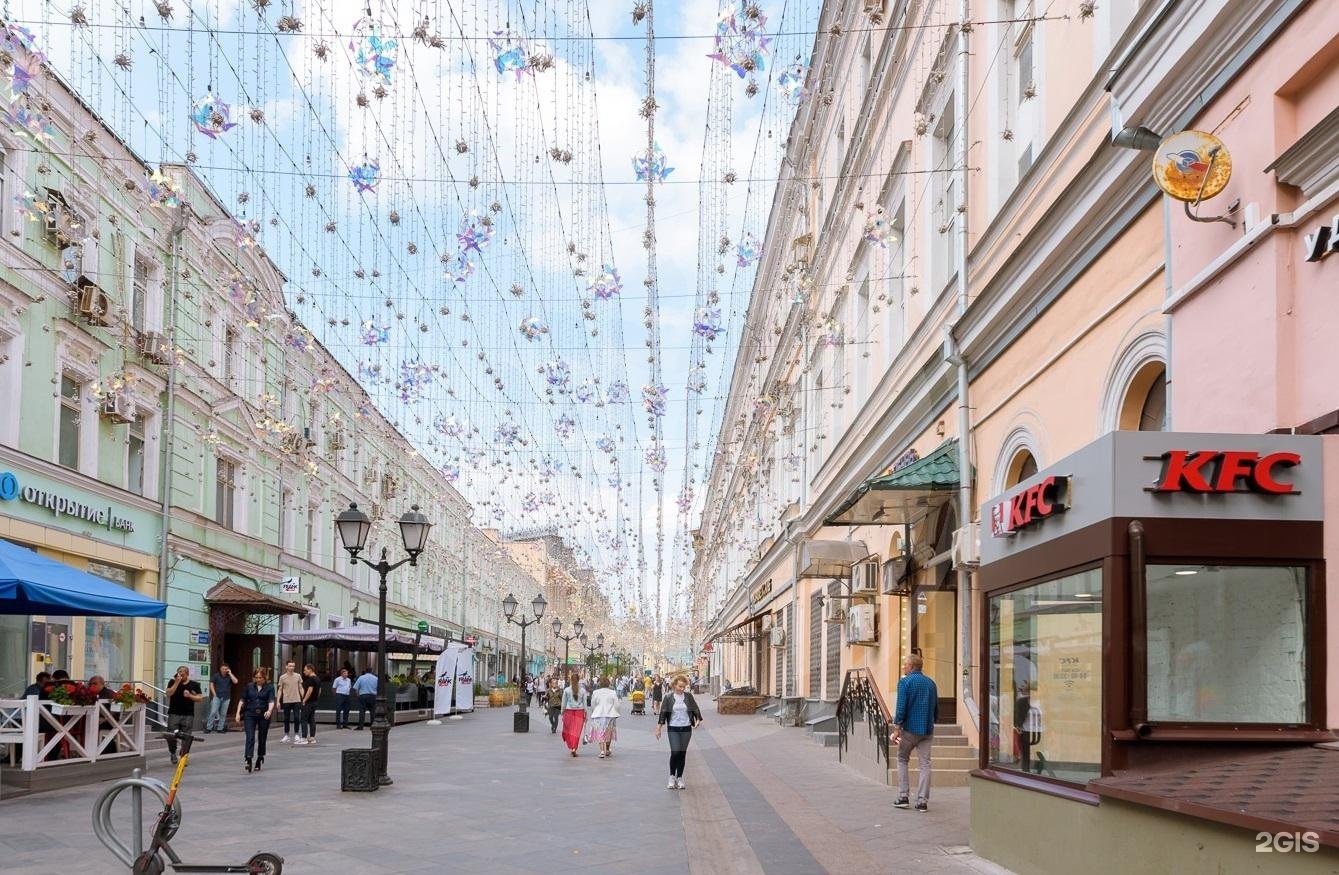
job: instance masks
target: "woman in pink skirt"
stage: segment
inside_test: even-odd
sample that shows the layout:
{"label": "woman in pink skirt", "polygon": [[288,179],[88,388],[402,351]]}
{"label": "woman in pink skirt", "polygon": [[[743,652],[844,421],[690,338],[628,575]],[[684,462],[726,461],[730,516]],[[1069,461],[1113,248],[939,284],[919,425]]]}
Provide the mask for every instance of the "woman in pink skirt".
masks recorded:
{"label": "woman in pink skirt", "polygon": [[616,721],[619,715],[617,694],[611,687],[609,677],[602,677],[597,688],[590,698],[590,740],[597,743],[600,749],[599,758],[608,758],[612,752],[612,744],[616,737]]}
{"label": "woman in pink skirt", "polygon": [[580,686],[578,673],[572,672],[562,698],[562,737],[573,757],[579,756],[577,750],[581,741],[587,715],[588,697]]}

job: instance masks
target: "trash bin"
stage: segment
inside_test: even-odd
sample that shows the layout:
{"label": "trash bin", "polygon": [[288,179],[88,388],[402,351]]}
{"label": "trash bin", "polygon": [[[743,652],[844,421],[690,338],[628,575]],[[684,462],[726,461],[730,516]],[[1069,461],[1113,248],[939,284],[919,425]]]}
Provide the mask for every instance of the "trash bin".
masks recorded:
{"label": "trash bin", "polygon": [[342,752],[341,791],[365,792],[376,791],[379,787],[376,777],[374,750],[370,748],[345,748]]}

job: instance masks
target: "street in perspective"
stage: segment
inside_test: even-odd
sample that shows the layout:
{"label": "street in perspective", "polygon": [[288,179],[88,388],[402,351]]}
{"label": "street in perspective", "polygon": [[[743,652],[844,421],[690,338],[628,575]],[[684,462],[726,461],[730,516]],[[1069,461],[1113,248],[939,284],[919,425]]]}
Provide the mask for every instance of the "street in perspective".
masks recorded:
{"label": "street in perspective", "polygon": [[8,0],[0,5],[0,873],[549,873],[787,875],[865,873],[1339,875],[1339,573],[1339,318],[1339,1],[1321,0]]}

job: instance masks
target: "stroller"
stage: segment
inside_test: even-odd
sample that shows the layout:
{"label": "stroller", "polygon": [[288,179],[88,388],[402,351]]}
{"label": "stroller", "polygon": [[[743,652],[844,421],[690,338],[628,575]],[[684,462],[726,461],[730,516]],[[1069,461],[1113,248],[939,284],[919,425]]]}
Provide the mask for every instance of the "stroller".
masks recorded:
{"label": "stroller", "polygon": [[644,692],[640,689],[635,689],[631,695],[631,704],[632,702],[631,714],[636,715],[643,715],[646,713],[645,708],[645,701],[646,697]]}

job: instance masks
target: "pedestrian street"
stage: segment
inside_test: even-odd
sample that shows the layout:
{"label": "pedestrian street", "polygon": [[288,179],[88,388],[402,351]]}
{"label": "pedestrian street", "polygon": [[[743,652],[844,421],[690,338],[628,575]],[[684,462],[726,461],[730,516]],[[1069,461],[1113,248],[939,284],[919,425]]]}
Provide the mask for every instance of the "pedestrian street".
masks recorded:
{"label": "pedestrian street", "polygon": [[[598,760],[590,744],[574,759],[537,712],[527,734],[512,733],[513,708],[483,709],[437,726],[418,723],[396,727],[391,734],[389,773],[395,784],[367,794],[340,792],[340,749],[368,743],[368,733],[320,727],[317,743],[300,749],[280,742],[281,730],[273,727],[264,771],[244,773],[240,732],[207,735],[193,752],[180,792],[183,821],[173,845],[186,862],[242,862],[259,850],[284,856],[284,872],[353,875],[360,873],[639,873],[751,873],[1003,872],[968,851],[967,788],[935,790],[929,813],[894,810],[891,790],[859,775],[798,731],[755,716],[717,716],[709,702],[689,750],[683,791],[665,789],[666,743],[655,739],[653,716],[629,716],[624,701],[613,757]],[[90,813],[105,784],[57,790],[0,802],[0,854],[10,875],[125,872],[90,832]],[[167,752],[157,748],[149,757],[149,774],[166,781],[171,774]],[[129,831],[128,796],[122,796],[113,815],[118,828]]]}

